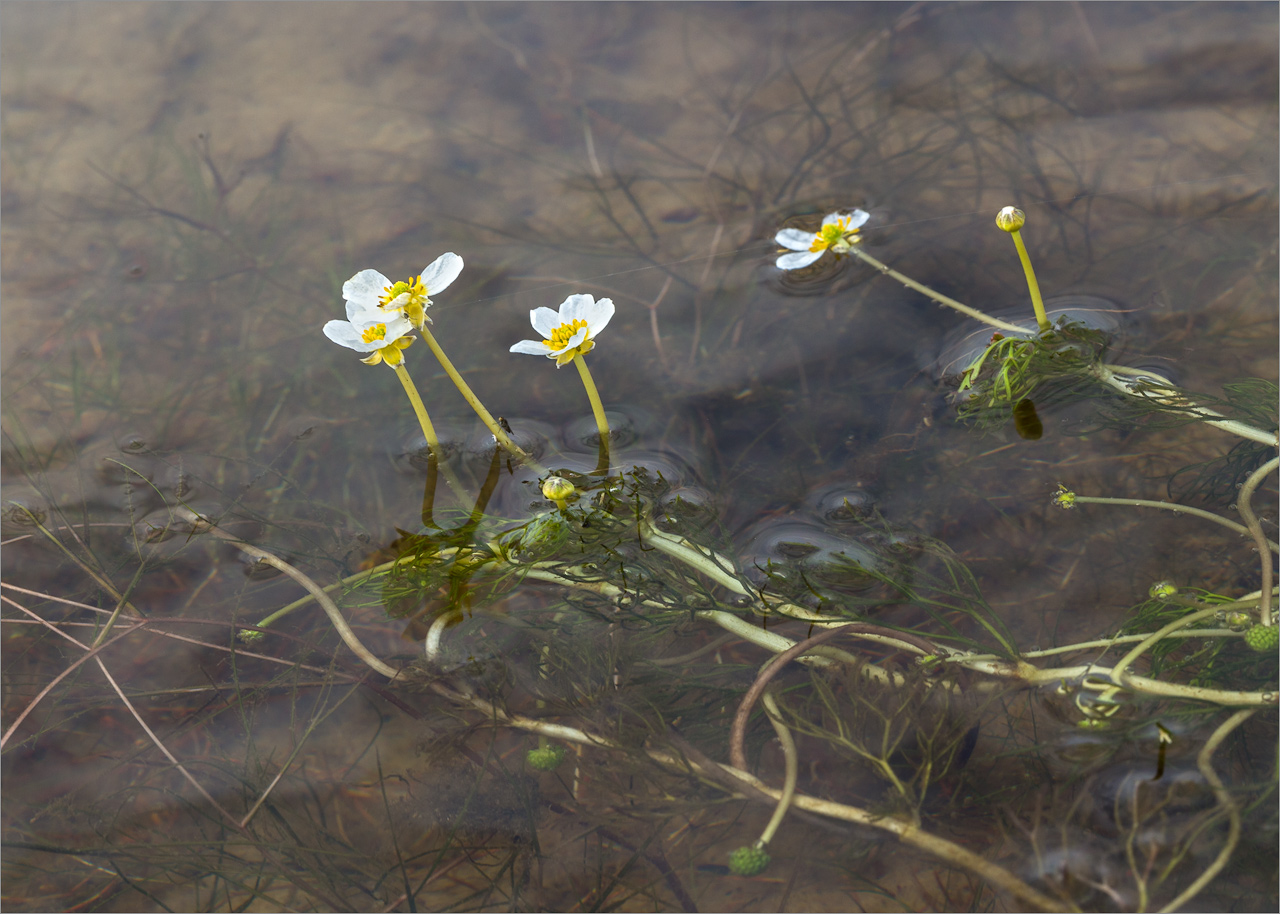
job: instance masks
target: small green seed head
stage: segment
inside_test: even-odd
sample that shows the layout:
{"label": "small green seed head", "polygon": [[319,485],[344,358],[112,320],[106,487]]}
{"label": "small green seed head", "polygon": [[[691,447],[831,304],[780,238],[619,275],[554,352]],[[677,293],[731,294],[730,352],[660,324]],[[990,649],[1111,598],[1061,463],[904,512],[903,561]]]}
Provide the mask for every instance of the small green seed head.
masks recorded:
{"label": "small green seed head", "polygon": [[1025,224],[1026,217],[1024,212],[1014,206],[1006,206],[999,211],[996,218],[996,224],[1000,229],[1010,233],[1018,232]]}
{"label": "small green seed head", "polygon": [[1076,507],[1076,493],[1069,490],[1063,485],[1059,484],[1058,488],[1052,499],[1054,504],[1064,509],[1069,510]]}
{"label": "small green seed head", "polygon": [[732,852],[730,856],[729,865],[730,870],[733,874],[741,876],[754,876],[764,871],[770,862],[770,857],[762,848],[751,846],[743,846]]}
{"label": "small green seed head", "polygon": [[1164,580],[1153,583],[1149,589],[1149,596],[1153,599],[1157,599],[1164,600],[1176,595],[1179,591],[1177,585],[1168,580]]}
{"label": "small green seed head", "polygon": [[1258,624],[1249,629],[1245,636],[1245,640],[1249,647],[1258,652],[1275,652],[1280,645],[1280,626],[1275,625],[1265,626]]}
{"label": "small green seed head", "polygon": [[550,745],[529,750],[526,756],[526,760],[531,767],[541,771],[552,771],[560,765],[565,755],[565,747],[558,745]]}

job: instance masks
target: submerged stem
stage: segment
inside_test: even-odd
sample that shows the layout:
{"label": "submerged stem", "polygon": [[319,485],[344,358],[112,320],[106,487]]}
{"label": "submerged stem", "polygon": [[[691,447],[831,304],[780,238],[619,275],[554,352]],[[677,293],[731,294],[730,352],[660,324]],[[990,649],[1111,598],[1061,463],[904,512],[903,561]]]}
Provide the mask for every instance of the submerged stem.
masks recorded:
{"label": "submerged stem", "polygon": [[771,818],[756,845],[761,848],[770,842],[784,818],[791,804],[795,791],[798,778],[798,751],[789,729],[782,723],[780,710],[772,694],[765,692],[761,700],[765,707],[783,750],[785,762],[784,784],[781,796]]}
{"label": "submerged stem", "polygon": [[[1208,511],[1192,507],[1170,502],[1148,500],[1105,497],[1092,497],[1075,495],[1074,504],[1094,504],[1157,508],[1171,511],[1175,513],[1191,515],[1211,521],[1241,534],[1250,535],[1252,531],[1247,527]],[[1280,552],[1280,544],[1264,539],[1266,545],[1272,552]]]}
{"label": "submerged stem", "polygon": [[1271,557],[1267,549],[1269,543],[1262,530],[1261,525],[1251,506],[1252,496],[1265,477],[1280,467],[1280,458],[1273,458],[1251,474],[1241,489],[1237,502],[1237,508],[1257,546],[1262,564],[1261,598],[1259,606],[1260,623],[1267,627],[1272,623],[1271,600],[1271,592],[1273,584],[1273,573]]}

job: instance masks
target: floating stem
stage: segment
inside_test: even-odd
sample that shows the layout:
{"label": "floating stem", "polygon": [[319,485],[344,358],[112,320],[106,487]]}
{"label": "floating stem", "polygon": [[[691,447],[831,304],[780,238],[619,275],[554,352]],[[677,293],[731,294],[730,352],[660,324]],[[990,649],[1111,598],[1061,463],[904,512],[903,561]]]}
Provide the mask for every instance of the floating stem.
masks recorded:
{"label": "floating stem", "polygon": [[1004,332],[1023,336],[1028,333],[1027,328],[995,318],[940,293],[891,268],[863,251],[859,246],[852,246],[848,251],[879,271],[940,304],[951,308]]}

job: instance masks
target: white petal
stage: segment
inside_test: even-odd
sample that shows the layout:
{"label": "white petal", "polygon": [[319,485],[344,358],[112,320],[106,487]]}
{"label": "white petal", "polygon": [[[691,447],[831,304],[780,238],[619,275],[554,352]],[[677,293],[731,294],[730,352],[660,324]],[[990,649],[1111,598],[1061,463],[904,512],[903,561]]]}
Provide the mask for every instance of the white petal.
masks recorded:
{"label": "white petal", "polygon": [[535,355],[554,355],[543,342],[527,340],[523,340],[511,346],[509,352]]}
{"label": "white petal", "polygon": [[802,253],[798,252],[783,255],[777,259],[776,264],[779,269],[786,270],[794,270],[803,268],[813,263],[821,257],[824,251],[814,252],[807,251]]}
{"label": "white petal", "polygon": [[386,321],[386,335],[381,345],[385,345],[411,332],[415,327],[412,322],[402,316],[400,316]]}
{"label": "white petal", "polygon": [[588,314],[595,304],[593,296],[586,294],[572,294],[559,306],[559,319],[561,323],[570,323],[579,319],[585,319]]}
{"label": "white petal", "polygon": [[611,299],[606,298],[595,302],[586,312],[584,318],[587,322],[590,335],[593,340],[605,329],[615,312],[615,306]]}
{"label": "white petal", "polygon": [[560,314],[547,307],[540,307],[530,312],[530,316],[532,327],[545,338],[550,338],[553,330],[562,323]]}
{"label": "white petal", "polygon": [[370,308],[377,307],[380,298],[386,287],[391,285],[391,281],[377,270],[363,270],[344,283],[342,293],[345,300],[358,303]]}
{"label": "white petal", "polygon": [[845,230],[850,230],[857,229],[864,225],[870,218],[870,213],[860,209],[856,209],[852,212],[850,221]]}
{"label": "white petal", "polygon": [[816,237],[814,233],[805,232],[792,228],[786,228],[778,232],[775,237],[775,243],[794,251],[808,251]]}
{"label": "white petal", "polygon": [[348,348],[364,351],[359,332],[349,322],[333,320],[326,323],[323,328],[323,332],[331,341]]}
{"label": "white petal", "polygon": [[397,317],[402,315],[401,309],[385,310],[375,306],[371,308],[361,303],[354,301],[347,301],[346,306],[347,318],[352,324],[363,327]]}
{"label": "white petal", "polygon": [[847,218],[847,214],[837,213],[828,214],[824,219],[822,225],[825,226],[838,223],[842,219]]}
{"label": "white petal", "polygon": [[429,296],[433,295],[446,289],[458,276],[464,267],[463,258],[451,252],[442,255],[422,271],[420,278]]}

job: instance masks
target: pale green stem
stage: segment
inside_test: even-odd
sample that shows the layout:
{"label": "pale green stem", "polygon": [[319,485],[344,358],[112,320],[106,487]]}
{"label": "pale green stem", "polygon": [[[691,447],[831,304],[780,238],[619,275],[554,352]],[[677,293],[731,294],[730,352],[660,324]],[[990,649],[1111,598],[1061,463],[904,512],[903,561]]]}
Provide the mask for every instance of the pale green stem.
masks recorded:
{"label": "pale green stem", "polygon": [[1217,614],[1221,610],[1217,607],[1211,607],[1179,618],[1146,637],[1119,660],[1111,669],[1109,677],[1112,681],[1120,685],[1125,685],[1125,670],[1142,654],[1171,633]]}
{"label": "pale green stem", "polygon": [[1197,755],[1197,766],[1202,775],[1212,788],[1220,807],[1226,810],[1229,820],[1228,837],[1216,858],[1189,887],[1160,911],[1162,912],[1179,911],[1211,882],[1226,865],[1234,854],[1242,829],[1239,809],[1212,766],[1212,757],[1225,738],[1254,714],[1254,710],[1242,710],[1234,714],[1215,730]]}
{"label": "pale green stem", "polygon": [[[1228,519],[1204,510],[1175,503],[1137,499],[1078,496],[1073,501],[1077,504],[1094,504],[1157,508],[1171,511],[1175,513],[1196,516],[1213,522],[1244,535],[1252,535],[1249,528]],[[1263,538],[1270,551],[1280,552],[1280,544]]]}
{"label": "pale green stem", "polygon": [[460,481],[446,462],[440,448],[439,441],[422,399],[403,362],[393,368],[401,382],[415,412],[431,453],[435,457],[437,465],[445,476],[447,482],[460,499],[464,496],[465,491]]}
{"label": "pale green stem", "polygon": [[[795,807],[820,815],[890,832],[903,842],[956,866],[963,867],[1019,898],[1046,911],[1066,911],[1057,901],[1044,895],[998,865],[952,842],[924,831],[917,825],[889,815],[797,793],[793,798]],[[464,696],[437,685],[437,691],[456,702],[474,707],[490,719],[509,726],[584,745],[605,749],[622,749],[618,744],[607,738],[572,727],[508,713],[479,696]],[[659,749],[650,748],[643,751],[653,760],[682,773],[701,767],[684,756],[672,754]],[[719,768],[758,791],[780,801],[782,794],[750,774],[720,762]]]}
{"label": "pale green stem", "polygon": [[546,469],[514,443],[480,401],[454,366],[429,330],[424,326],[421,330],[424,339],[450,378],[464,398],[491,432],[498,443],[513,456],[540,473],[545,473]]}
{"label": "pale green stem", "polygon": [[756,848],[762,848],[770,842],[784,818],[790,806],[795,792],[798,776],[798,752],[793,738],[788,728],[782,723],[780,710],[772,695],[766,691],[761,698],[783,749],[785,764],[784,784],[781,796],[771,818],[756,844]]}
{"label": "pale green stem", "polygon": [[438,438],[420,395],[403,362],[394,367],[394,371],[401,382],[414,410],[429,447],[439,460],[441,456]]}
{"label": "pale green stem", "polygon": [[[1153,401],[1159,405],[1175,408],[1203,421],[1211,426],[1249,440],[1275,447],[1280,443],[1280,439],[1276,432],[1267,432],[1240,421],[1227,419],[1213,410],[1195,405],[1183,398],[1174,388],[1172,382],[1152,372],[1113,365],[1097,365],[1092,370],[1095,377],[1104,384],[1126,395]],[[1167,392],[1161,393],[1160,387],[1156,386],[1141,390],[1115,376],[1126,375],[1150,381],[1157,385],[1168,385]]]}
{"label": "pale green stem", "polygon": [[939,303],[1005,332],[1024,336],[1028,333],[1027,328],[992,317],[978,310],[945,296],[891,268],[862,251],[860,247],[852,246],[850,252],[882,273],[892,278]]}
{"label": "pale green stem", "polygon": [[607,471],[609,443],[609,428],[606,416],[596,386],[581,354],[577,354],[573,359],[582,380],[592,408],[600,439],[601,462]]}
{"label": "pale green stem", "polygon": [[1273,458],[1252,473],[1241,489],[1237,502],[1238,511],[1245,520],[1250,534],[1256,543],[1262,563],[1261,599],[1259,607],[1260,623],[1265,626],[1272,625],[1271,596],[1273,574],[1271,558],[1267,551],[1268,541],[1263,533],[1261,525],[1251,507],[1252,496],[1265,477],[1280,466],[1280,458]]}
{"label": "pale green stem", "polygon": [[1038,283],[1025,245],[1020,236],[1020,230],[1013,230],[1011,234],[1017,250],[1025,275],[1033,305],[1037,322],[1041,331],[1050,329],[1051,325],[1048,319]]}
{"label": "pale green stem", "polygon": [[[287,562],[267,551],[242,541],[214,527],[210,530],[214,536],[229,543],[246,554],[258,559],[278,569],[304,587],[324,610],[338,634],[347,646],[369,667],[390,679],[394,679],[399,671],[385,663],[362,644],[333,601],[317,583]],[[188,516],[188,519],[198,519],[197,515],[187,509],[181,509],[175,513]]]}

